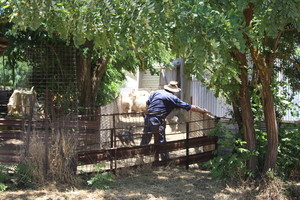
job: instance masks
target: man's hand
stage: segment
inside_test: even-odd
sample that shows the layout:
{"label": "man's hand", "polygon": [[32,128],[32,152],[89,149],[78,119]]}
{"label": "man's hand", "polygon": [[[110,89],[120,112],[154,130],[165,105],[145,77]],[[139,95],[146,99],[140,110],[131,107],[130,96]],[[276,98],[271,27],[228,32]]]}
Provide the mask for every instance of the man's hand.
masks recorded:
{"label": "man's hand", "polygon": [[210,113],[207,109],[201,108],[199,108],[203,110],[199,111],[204,114],[206,113]]}

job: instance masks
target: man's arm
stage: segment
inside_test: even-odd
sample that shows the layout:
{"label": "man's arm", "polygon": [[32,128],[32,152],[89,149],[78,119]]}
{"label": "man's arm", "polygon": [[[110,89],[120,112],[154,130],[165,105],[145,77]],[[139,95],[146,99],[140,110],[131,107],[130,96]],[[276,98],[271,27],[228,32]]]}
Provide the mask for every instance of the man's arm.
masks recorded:
{"label": "man's arm", "polygon": [[198,112],[204,114],[208,114],[206,113],[211,114],[209,111],[203,108],[201,108],[198,106],[192,105],[190,111],[194,112]]}

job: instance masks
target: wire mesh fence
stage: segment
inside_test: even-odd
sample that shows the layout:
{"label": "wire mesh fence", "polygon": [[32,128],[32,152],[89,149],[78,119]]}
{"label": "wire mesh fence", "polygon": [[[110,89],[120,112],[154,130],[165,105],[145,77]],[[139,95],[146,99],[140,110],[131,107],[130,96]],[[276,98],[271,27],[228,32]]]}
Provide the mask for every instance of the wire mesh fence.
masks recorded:
{"label": "wire mesh fence", "polygon": [[61,116],[74,114],[74,119],[78,118],[77,117],[78,106],[77,103],[77,90],[76,86],[77,81],[76,76],[76,52],[74,48],[64,45],[58,45],[42,44],[33,48],[28,48],[26,52],[27,56],[28,62],[32,67],[33,72],[29,79],[30,84],[34,87],[34,89],[37,93],[37,98],[40,104],[45,105],[45,102],[50,100],[56,110],[55,114],[58,116],[63,115]]}
{"label": "wire mesh fence", "polygon": [[[30,93],[24,105],[22,103],[23,136],[22,140],[23,144],[21,154],[21,160],[28,162],[40,163],[37,173],[45,179],[48,177],[58,177],[66,181],[70,181],[72,177],[66,177],[67,171],[70,170],[76,171],[78,164],[81,171],[84,165],[86,171],[92,171],[94,166],[88,166],[87,163],[77,163],[77,155],[83,153],[90,152],[103,152],[103,155],[97,154],[97,156],[102,156],[107,158],[103,160],[98,160],[88,163],[93,165],[103,161],[107,163],[109,169],[136,165],[139,163],[151,163],[156,160],[159,151],[170,151],[171,160],[180,154],[189,154],[188,150],[181,149],[186,145],[184,140],[204,136],[213,128],[214,118],[209,118],[199,115],[195,115],[183,114],[177,111],[167,119],[166,130],[166,139],[169,143],[165,147],[155,143],[153,136],[148,146],[141,148],[141,140],[144,128],[144,118],[143,113],[123,113],[119,111],[117,101],[103,107],[79,108],[77,102],[78,98],[77,94],[76,69],[76,51],[72,48],[62,45],[41,44],[35,46],[29,47],[25,50],[28,65],[32,66],[29,82],[30,86],[34,92]],[[205,147],[193,147],[199,152],[203,152]],[[189,122],[188,135],[186,122]],[[121,152],[116,150],[121,148]]]}
{"label": "wire mesh fence", "polygon": [[78,113],[76,79],[76,53],[75,49],[65,45],[49,44],[42,44],[29,47],[25,50],[27,63],[32,67],[32,73],[28,79],[34,93],[27,104],[21,106],[30,107],[29,112],[25,112],[26,118],[24,119],[23,134],[23,140],[24,144],[21,153],[20,161],[24,163],[35,163],[37,167],[36,173],[38,173],[39,180],[49,179],[50,178],[59,181],[66,182],[70,182],[74,181],[74,177],[76,170],[77,162],[76,158],[77,154],[79,129],[78,124]]}

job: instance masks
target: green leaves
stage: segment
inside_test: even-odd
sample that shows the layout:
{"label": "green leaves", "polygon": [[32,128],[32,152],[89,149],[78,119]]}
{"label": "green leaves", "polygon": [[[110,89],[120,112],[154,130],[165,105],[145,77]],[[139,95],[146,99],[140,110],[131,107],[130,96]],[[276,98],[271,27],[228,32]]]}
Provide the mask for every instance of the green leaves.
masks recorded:
{"label": "green leaves", "polygon": [[92,178],[87,181],[88,186],[89,186],[93,189],[109,189],[109,185],[108,184],[115,181],[114,178],[113,174],[111,172],[107,172],[103,171],[104,166],[105,168],[105,163],[101,163],[101,164],[95,166],[96,174]]}
{"label": "green leaves", "polygon": [[[62,43],[75,46],[81,54],[86,56],[89,54],[83,54],[87,47],[93,61],[100,57],[110,57],[110,67],[123,74],[123,70],[135,71],[138,66],[143,70],[152,69],[154,64],[158,62],[166,65],[170,63],[171,54],[170,51],[170,31],[169,26],[172,21],[174,1],[132,0],[134,1],[110,0],[97,1],[91,0],[80,1],[78,0],[60,0],[56,1],[46,0],[35,1],[19,0],[8,1],[2,0],[1,9],[2,7],[1,17],[6,19],[10,22],[11,28],[18,35],[24,36],[24,44],[34,35],[36,42],[44,39]],[[101,85],[109,91],[116,90],[117,86],[109,83],[105,82],[106,86]],[[117,73],[118,80],[122,80],[122,76]],[[43,34],[46,37],[38,37]],[[105,87],[110,85],[112,89]],[[106,75],[111,74],[109,71]],[[107,99],[105,98],[103,104]]]}
{"label": "green leaves", "polygon": [[285,124],[285,126],[284,127],[280,129],[279,136],[279,149],[278,160],[277,160],[279,171],[283,176],[287,177],[291,174],[293,170],[298,171],[300,170],[300,160],[299,156],[300,152],[300,138],[299,125],[295,124]]}
{"label": "green leaves", "polygon": [[[268,55],[273,47],[269,44],[288,23],[295,29],[300,30],[300,16],[299,12],[300,4],[297,0],[286,1],[240,0],[236,1],[230,0],[183,1],[163,0],[165,1],[143,0],[126,1],[114,0],[95,1],[91,0],[82,1],[74,0],[66,0],[52,1],[48,0],[34,1],[21,0],[15,1],[1,0],[2,9],[1,16],[13,23],[12,30],[44,30],[50,35],[57,35],[69,44],[73,42],[78,49],[89,40],[96,56],[104,56],[123,58],[126,65],[125,69],[139,66],[144,69],[151,68],[154,62],[162,62],[167,63],[169,57],[182,57],[186,62],[186,71],[198,79],[207,80],[206,84],[216,91],[217,95],[221,94],[229,96],[230,91],[238,86],[240,69],[239,64],[232,56],[232,52],[240,52],[249,56],[250,47],[257,47],[264,55]],[[249,7],[249,2],[254,4],[253,15],[249,14],[251,25],[246,27],[245,8]],[[248,64],[253,61],[247,57]],[[287,49],[287,44],[281,49]],[[176,56],[171,55],[170,49]],[[126,61],[130,58],[130,62]]]}
{"label": "green leaves", "polygon": [[[256,154],[256,153],[248,150],[244,148],[246,142],[238,138],[239,137],[221,125],[222,124],[217,124],[216,128],[209,135],[219,136],[218,145],[218,149],[214,152],[217,156],[205,164],[205,166],[210,167],[212,173],[212,177],[217,178],[223,180],[235,180],[235,178],[243,177],[247,175],[250,176],[254,173],[246,169],[246,163],[250,157]],[[224,123],[223,126],[227,126]]]}
{"label": "green leaves", "polygon": [[237,12],[232,8],[228,10],[223,10],[217,6],[220,2],[214,4],[214,1],[207,1],[203,3],[188,1],[181,1],[181,4],[176,11],[176,27],[174,28],[173,45],[173,49],[177,56],[185,58],[187,71],[199,79],[208,81],[208,84],[214,91],[215,89],[217,96],[227,89],[232,88],[231,83],[231,79],[236,79],[239,83],[239,70],[236,64],[231,58],[231,52],[235,49],[242,51],[245,51],[245,40],[240,29],[242,29],[241,23]]}
{"label": "green leaves", "polygon": [[[57,1],[36,1],[30,2],[22,0],[20,1],[8,1],[3,3],[2,7],[8,14],[6,15],[16,28],[22,30],[31,29],[35,30],[41,27],[45,27],[50,32],[54,32],[58,34],[64,39],[70,40],[74,39],[76,45],[79,46],[83,44],[86,39],[91,40],[96,40],[95,49],[110,45],[113,46],[118,43],[113,43],[123,37],[129,33],[136,34],[138,30],[145,40],[151,38],[149,34],[153,34],[154,31],[162,36],[156,25],[162,25],[160,17],[166,14],[162,11],[161,3],[155,3],[151,1],[141,1],[137,0],[133,2],[109,0],[103,1],[79,1],[75,0],[67,1],[63,0]],[[105,43],[96,36],[100,33],[102,36],[105,31],[105,39],[110,41],[111,43]]]}

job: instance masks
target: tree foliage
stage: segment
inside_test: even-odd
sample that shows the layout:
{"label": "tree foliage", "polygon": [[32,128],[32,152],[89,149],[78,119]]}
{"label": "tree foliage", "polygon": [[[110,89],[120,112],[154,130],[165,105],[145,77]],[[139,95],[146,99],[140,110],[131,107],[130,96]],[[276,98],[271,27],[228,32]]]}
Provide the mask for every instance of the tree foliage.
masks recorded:
{"label": "tree foliage", "polygon": [[[171,12],[172,1],[164,1],[141,0],[129,1],[112,0],[98,1],[80,1],[74,0],[68,1],[64,0],[56,1],[45,0],[41,1],[13,1],[1,0],[2,9],[1,16],[4,22],[11,24],[14,33],[31,31],[42,33],[48,37],[53,38],[58,38],[65,41],[67,45],[73,45],[77,48],[80,55],[78,73],[82,74],[79,85],[80,94],[80,99],[83,105],[88,105],[88,101],[95,102],[103,76],[108,75],[105,71],[109,68],[116,68],[119,72],[126,71],[134,71],[139,67],[144,70],[152,67],[154,62],[169,63],[170,59],[168,38],[167,19]],[[80,88],[82,84],[86,88]]]}
{"label": "tree foliage", "polygon": [[13,23],[13,31],[33,29],[32,30],[42,29],[46,30],[49,34],[56,35],[58,34],[60,38],[69,41],[74,41],[74,44],[78,47],[87,41],[93,41],[93,45],[94,49],[107,55],[114,54],[116,51],[121,52],[125,49],[134,48],[140,48],[144,45],[144,49],[157,47],[161,41],[166,41],[167,31],[164,27],[164,16],[168,14],[168,4],[164,1],[144,1],[140,0],[132,1],[107,0],[103,1],[79,1],[75,0],[67,1],[64,0],[58,1],[45,0],[41,1],[28,1],[24,0],[18,1],[8,1],[2,0],[2,8],[8,13],[5,16],[8,21]]}
{"label": "tree foliage", "polygon": [[[234,107],[236,119],[240,118],[240,125],[247,143],[248,150],[255,150],[256,146],[253,117],[253,111],[263,109],[262,118],[267,124],[267,136],[268,148],[265,159],[265,171],[275,167],[278,144],[278,133],[277,120],[280,115],[276,115],[281,107],[282,99],[275,92],[279,86],[276,80],[277,71],[282,71],[289,76],[295,89],[299,80],[296,76],[299,72],[300,67],[296,56],[298,52],[300,24],[300,2],[296,0],[285,1],[279,0],[145,0],[128,1],[114,0],[95,1],[61,0],[57,1],[45,0],[38,1],[16,0],[12,1],[1,0],[1,17],[3,21],[11,24],[13,32],[40,31],[53,38],[57,36],[68,44],[75,45],[80,53],[79,63],[82,74],[81,90],[82,94],[82,101],[94,100],[100,84],[104,82],[102,78],[104,74],[108,75],[115,70],[122,73],[122,70],[135,71],[137,64],[143,70],[149,68],[155,62],[168,63],[170,58],[169,49],[178,57],[182,57],[186,64],[186,73],[197,79],[202,81],[218,95],[225,96]],[[252,162],[252,170],[256,167]]]}
{"label": "tree foliage", "polygon": [[[300,15],[297,11],[300,7],[300,1],[288,1],[272,0],[268,1],[256,0],[237,1],[229,0],[216,0],[194,1],[181,1],[175,14],[176,20],[173,32],[172,42],[175,52],[186,60],[188,71],[198,79],[205,81],[209,87],[215,90],[217,95],[222,93],[234,105],[236,116],[240,115],[241,123],[248,149],[255,150],[256,146],[251,102],[256,98],[256,106],[263,109],[263,118],[267,125],[267,137],[268,149],[265,158],[265,166],[264,171],[275,168],[278,143],[278,134],[276,109],[280,108],[281,99],[276,97],[278,93],[274,93],[278,87],[276,81],[277,69],[282,69],[278,63],[289,63],[297,72],[300,68],[294,57],[297,51],[298,39],[300,28],[299,23]],[[252,169],[256,169],[254,160],[252,161]]]}
{"label": "tree foliage", "polygon": [[[207,0],[205,1],[182,1],[175,14],[177,17],[176,24],[173,29],[174,34],[173,41],[174,49],[177,54],[185,58],[191,74],[194,74],[201,78],[209,79],[210,86],[218,87],[222,87],[222,92],[226,87],[232,77],[239,81],[238,75],[239,71],[236,67],[238,63],[229,55],[234,51],[250,54],[250,49],[246,42],[251,41],[251,46],[255,46],[266,56],[276,48],[278,48],[276,56],[283,61],[293,61],[293,56],[297,54],[297,47],[300,28],[298,23],[300,16],[298,12],[290,12],[299,9],[299,1],[293,1],[284,2],[280,1],[266,1],[254,0],[250,1],[214,0]],[[244,15],[245,10],[250,2],[254,4],[253,17],[251,20],[251,27],[246,27],[247,22]],[[250,65],[252,58],[248,57]],[[245,33],[249,39],[245,38]]]}

